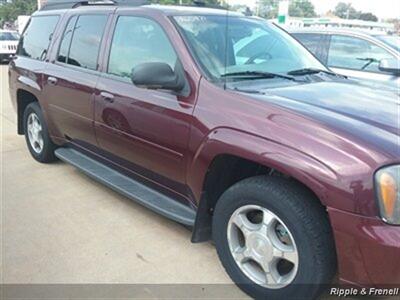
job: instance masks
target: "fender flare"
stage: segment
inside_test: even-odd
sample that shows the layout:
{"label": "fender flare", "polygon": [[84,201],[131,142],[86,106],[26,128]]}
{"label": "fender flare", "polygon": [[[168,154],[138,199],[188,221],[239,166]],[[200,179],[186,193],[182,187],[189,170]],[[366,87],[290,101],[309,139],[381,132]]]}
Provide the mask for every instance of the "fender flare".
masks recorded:
{"label": "fender flare", "polygon": [[22,91],[25,92],[32,94],[37,100],[42,108],[44,115],[47,120],[46,115],[46,114],[39,99],[40,99],[39,96],[42,90],[39,84],[33,79],[28,76],[29,74],[25,75],[18,75],[17,79],[17,83],[15,87],[15,94],[10,96],[15,97],[12,101],[14,103],[16,112],[17,112],[18,134],[22,134],[23,133],[22,124],[22,120],[23,112],[21,107],[20,106],[18,94]]}
{"label": "fender flare", "polygon": [[198,202],[198,210],[192,238],[192,242],[199,242],[209,240],[211,236],[211,227],[210,222],[212,217],[210,216],[207,205],[207,196],[203,192],[205,183],[209,169],[215,158],[221,155],[230,155],[242,158],[276,170],[299,181],[310,189],[319,198],[323,205],[330,206],[330,199],[328,198],[326,184],[331,184],[337,182],[338,178],[336,172],[321,161],[301,151],[262,137],[229,128],[217,128],[210,133],[203,141],[197,150],[191,163],[188,168],[187,183],[192,190],[195,198]]}

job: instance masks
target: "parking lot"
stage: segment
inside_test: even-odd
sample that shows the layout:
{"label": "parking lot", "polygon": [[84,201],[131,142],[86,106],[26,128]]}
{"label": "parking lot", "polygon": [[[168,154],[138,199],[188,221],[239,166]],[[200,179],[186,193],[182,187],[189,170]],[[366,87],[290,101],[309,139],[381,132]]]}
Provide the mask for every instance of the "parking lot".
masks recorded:
{"label": "parking lot", "polygon": [[[41,165],[32,159],[26,147],[24,137],[16,135],[16,115],[9,100],[7,77],[7,66],[1,65],[1,163],[2,271],[3,283],[125,283],[166,284],[173,283],[208,284],[231,283],[220,264],[214,247],[209,243],[195,245],[190,243],[190,232],[185,228],[154,213],[119,195],[90,179],[72,167],[60,162],[52,165]],[[238,289],[236,297],[245,297]]]}

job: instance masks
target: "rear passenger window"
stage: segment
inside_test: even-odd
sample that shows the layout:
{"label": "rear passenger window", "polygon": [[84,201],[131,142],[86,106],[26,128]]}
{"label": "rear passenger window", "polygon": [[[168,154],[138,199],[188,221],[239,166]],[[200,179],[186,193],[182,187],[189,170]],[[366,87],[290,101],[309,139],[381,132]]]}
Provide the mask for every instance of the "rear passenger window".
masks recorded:
{"label": "rear passenger window", "polygon": [[155,22],[149,19],[140,17],[122,16],[118,20],[115,30],[109,60],[108,73],[119,76],[130,78],[131,74],[131,70],[140,64],[152,62],[160,62],[168,64],[174,71],[177,63],[177,56],[170,42],[162,28]]}
{"label": "rear passenger window", "polygon": [[104,15],[82,15],[75,21],[73,17],[68,24],[62,40],[58,57],[58,61],[64,62],[68,64],[88,69],[95,70],[97,69],[97,64],[100,46],[108,16]]}
{"label": "rear passenger window", "polygon": [[18,51],[18,55],[27,57],[38,60],[45,60],[49,46],[55,29],[59,19],[59,16],[38,16],[36,17],[32,17],[29,24],[22,37],[19,46]]}

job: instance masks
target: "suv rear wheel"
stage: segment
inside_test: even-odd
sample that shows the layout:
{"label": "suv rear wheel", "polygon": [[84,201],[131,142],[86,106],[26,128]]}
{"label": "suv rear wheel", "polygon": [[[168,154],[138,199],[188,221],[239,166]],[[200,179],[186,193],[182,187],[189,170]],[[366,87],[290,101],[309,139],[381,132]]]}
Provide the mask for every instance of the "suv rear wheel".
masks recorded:
{"label": "suv rear wheel", "polygon": [[30,152],[34,159],[42,163],[48,163],[52,162],[56,160],[54,153],[56,146],[50,139],[46,124],[40,107],[37,102],[33,102],[27,106],[24,112],[23,121],[25,136],[28,148]]}
{"label": "suv rear wheel", "polygon": [[238,183],[226,191],[216,205],[213,221],[213,236],[221,262],[232,279],[243,290],[254,298],[279,299],[301,298],[310,299],[317,298],[322,291],[325,284],[330,284],[336,271],[336,260],[334,244],[330,226],[327,215],[323,207],[317,200],[314,195],[295,182],[281,177],[254,177]]}

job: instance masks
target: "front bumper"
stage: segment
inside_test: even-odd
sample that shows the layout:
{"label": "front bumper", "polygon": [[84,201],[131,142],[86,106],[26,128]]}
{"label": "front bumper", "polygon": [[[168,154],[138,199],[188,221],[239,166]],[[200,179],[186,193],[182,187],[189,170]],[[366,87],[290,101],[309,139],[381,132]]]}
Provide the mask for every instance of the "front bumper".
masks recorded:
{"label": "front bumper", "polygon": [[357,215],[342,211],[330,208],[328,210],[334,233],[339,267],[339,278],[342,283],[358,285],[359,286],[380,286],[389,285],[400,286],[400,226],[392,226],[385,223],[378,218],[374,218]]}

